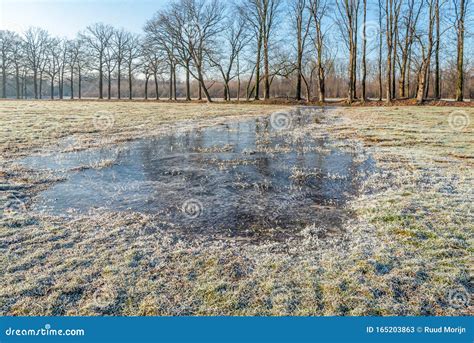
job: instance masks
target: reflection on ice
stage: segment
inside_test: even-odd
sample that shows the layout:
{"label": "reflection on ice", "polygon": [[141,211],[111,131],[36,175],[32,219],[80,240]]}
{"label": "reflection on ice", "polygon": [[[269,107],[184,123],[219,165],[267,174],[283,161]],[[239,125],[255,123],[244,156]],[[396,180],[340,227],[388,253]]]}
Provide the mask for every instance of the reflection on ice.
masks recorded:
{"label": "reflection on ice", "polygon": [[[108,148],[47,156],[30,157],[21,161],[31,168],[50,169],[65,172],[66,181],[52,186],[37,197],[34,208],[56,215],[68,215],[75,212],[86,213],[93,208],[103,208],[113,211],[137,211],[156,215],[157,224],[202,233],[247,236],[262,235],[271,228],[277,228],[278,235],[283,236],[307,225],[330,226],[338,225],[344,217],[343,206],[348,197],[357,193],[362,175],[374,167],[371,159],[360,160],[353,155],[333,148],[328,139],[313,139],[306,128],[317,127],[318,115],[315,111],[296,110],[286,114],[288,119],[262,117],[186,132],[176,132],[164,137],[148,138],[129,143],[120,148]],[[93,168],[78,168],[86,165]]]}

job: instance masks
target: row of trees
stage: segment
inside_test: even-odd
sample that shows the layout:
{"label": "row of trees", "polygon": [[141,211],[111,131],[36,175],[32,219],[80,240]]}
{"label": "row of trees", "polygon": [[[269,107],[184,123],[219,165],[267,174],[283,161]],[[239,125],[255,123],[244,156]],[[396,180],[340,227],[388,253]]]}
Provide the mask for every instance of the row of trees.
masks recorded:
{"label": "row of trees", "polygon": [[[471,33],[465,31],[469,21],[469,0],[235,0],[173,0],[145,23],[143,34],[138,35],[100,23],[89,26],[74,39],[60,39],[39,28],[30,28],[25,32],[0,31],[1,98],[6,98],[8,92],[19,98],[31,96],[37,99],[46,95],[44,83],[49,83],[49,97],[82,97],[84,81],[88,86],[87,93],[91,93],[91,81],[99,98],[121,98],[124,92],[122,82],[127,81],[127,96],[132,100],[136,84],[148,99],[150,79],[154,81],[154,95],[158,100],[161,93],[166,93],[169,99],[177,99],[179,91],[188,101],[194,96],[212,101],[212,97],[258,99],[270,99],[275,79],[280,84],[273,96],[291,96],[298,99],[326,101],[328,90],[332,95],[344,82],[348,103],[358,99],[365,101],[370,97],[391,101],[396,98],[415,97],[420,102],[429,97],[439,98],[444,94],[463,101],[467,76],[465,41]],[[159,89],[166,82],[167,90]],[[449,49],[454,41],[456,50]]]}
{"label": "row of trees", "polygon": [[[78,35],[77,39],[70,40],[53,37],[46,31],[40,28],[30,28],[21,36],[15,32],[7,31],[0,31],[0,40],[2,76],[2,98],[6,97],[8,74],[13,78],[16,98],[22,98],[27,96],[27,83],[31,80],[34,99],[42,98],[45,80],[50,82],[50,98],[55,97],[55,87],[57,87],[59,98],[63,99],[65,91],[65,85],[69,87],[69,94],[72,99],[77,92],[79,98],[82,98],[82,90],[83,78],[85,74],[97,74],[99,82],[99,97],[103,99],[103,81],[107,79],[107,97],[111,99],[111,85],[115,76],[120,91],[123,70],[125,69],[129,77],[129,93],[131,99],[132,93],[132,75],[139,66],[146,64],[145,57],[140,49],[140,38],[124,30],[117,30],[110,26],[102,24],[96,24],[89,27],[83,32]],[[75,92],[74,86],[79,89]],[[119,98],[122,92],[118,92]]]}

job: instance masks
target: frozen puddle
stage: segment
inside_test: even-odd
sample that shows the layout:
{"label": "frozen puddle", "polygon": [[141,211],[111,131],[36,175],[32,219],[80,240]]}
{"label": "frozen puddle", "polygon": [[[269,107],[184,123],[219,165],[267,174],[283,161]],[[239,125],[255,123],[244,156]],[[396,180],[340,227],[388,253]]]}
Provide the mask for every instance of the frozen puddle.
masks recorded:
{"label": "frozen puddle", "polygon": [[[156,225],[165,228],[170,227],[214,235],[261,236],[269,235],[284,237],[308,225],[315,225],[329,229],[340,226],[347,214],[343,206],[349,197],[356,194],[365,175],[373,169],[373,162],[370,158],[360,160],[355,155],[332,148],[329,140],[311,138],[302,128],[317,127],[318,114],[311,110],[296,109],[280,118],[261,117],[185,132],[176,132],[163,137],[141,139],[119,147],[43,156],[28,157],[20,162],[34,169],[48,169],[65,173],[66,181],[57,184],[39,194],[34,201],[33,209],[55,215],[72,216],[76,213],[87,214],[90,210],[98,208],[113,211],[136,211],[156,215]],[[91,165],[95,168],[79,168]]]}

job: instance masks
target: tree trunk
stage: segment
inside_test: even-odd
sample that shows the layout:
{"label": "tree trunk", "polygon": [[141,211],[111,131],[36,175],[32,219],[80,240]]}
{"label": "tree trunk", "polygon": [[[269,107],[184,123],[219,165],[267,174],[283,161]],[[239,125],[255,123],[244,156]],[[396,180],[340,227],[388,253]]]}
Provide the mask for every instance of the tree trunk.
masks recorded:
{"label": "tree trunk", "polygon": [[[380,32],[379,35],[379,43],[378,64],[378,76],[379,96],[379,101],[382,101],[383,94],[383,90],[382,69],[382,51],[383,41],[382,32]],[[379,6],[379,27],[381,31],[382,25],[382,6],[381,1],[383,0],[379,0],[378,4]]]}
{"label": "tree trunk", "polygon": [[99,99],[103,99],[103,77],[102,56],[100,56],[99,61]]}
{"label": "tree trunk", "polygon": [[440,38],[440,28],[439,5],[439,0],[436,0],[435,10],[436,22],[436,33],[435,56],[435,77],[434,94],[434,98],[439,100],[441,96],[440,91],[440,64],[439,60]]}
{"label": "tree trunk", "polygon": [[428,83],[427,79],[429,78],[431,58],[433,50],[433,34],[435,19],[435,15],[433,15],[433,9],[431,4],[429,8],[428,27],[428,45],[426,51],[426,53],[422,46],[422,57],[421,67],[418,76],[417,102],[422,103],[424,99],[428,92]]}
{"label": "tree trunk", "polygon": [[297,101],[301,100],[302,82],[302,63],[303,53],[302,40],[301,23],[298,29],[297,46],[298,44],[297,51],[297,75],[296,86],[295,97]]}
{"label": "tree trunk", "polygon": [[364,0],[363,5],[363,36],[362,57],[362,79],[361,83],[362,91],[362,102],[366,102],[366,76],[367,72],[366,55],[366,45],[367,41],[366,34],[366,26],[367,20],[366,22],[367,12],[367,0]]}
{"label": "tree trunk", "polygon": [[353,52],[353,37],[352,39],[353,32],[351,26],[349,29],[349,55],[348,70],[349,74],[348,83],[348,102],[350,105],[353,101],[353,94],[354,96],[353,87],[354,85],[353,81],[354,71],[353,73],[354,64],[354,60],[353,62],[354,57]]}
{"label": "tree trunk", "polygon": [[319,101],[320,103],[324,103],[325,101],[325,74],[324,70],[322,66],[321,66],[317,69],[319,69],[318,76],[319,97]]}
{"label": "tree trunk", "polygon": [[170,66],[170,70],[169,87],[169,100],[171,101],[173,98],[173,65],[171,62]]}
{"label": "tree trunk", "polygon": [[255,72],[256,66],[252,69],[252,71],[248,80],[246,88],[246,101],[249,101],[251,96],[252,96],[253,88],[255,88],[254,86],[251,91],[250,87],[252,83],[253,77]]}
{"label": "tree trunk", "polygon": [[186,61],[186,97],[186,101],[190,101],[191,99],[190,79],[189,65],[189,61]]}
{"label": "tree trunk", "polygon": [[386,98],[387,96],[386,102],[390,103],[392,99],[392,94],[391,90],[392,82],[392,40],[393,34],[392,36],[393,10],[393,5],[392,0],[386,0],[386,26],[387,48],[387,63],[386,78],[387,76],[386,85]]}
{"label": "tree trunk", "polygon": [[155,90],[155,94],[156,100],[159,100],[159,85],[157,73],[154,73]]}
{"label": "tree trunk", "polygon": [[418,83],[417,96],[416,98],[418,103],[422,103],[424,99],[426,89],[426,85],[427,73],[429,62],[423,62],[420,70],[418,76]]}
{"label": "tree trunk", "polygon": [[33,69],[33,77],[34,89],[34,93],[35,99],[38,99],[38,89],[37,74],[37,70],[35,66]]}
{"label": "tree trunk", "polygon": [[64,91],[64,67],[62,67],[61,70],[60,78],[59,91],[59,98],[62,99],[63,99]]}
{"label": "tree trunk", "polygon": [[353,99],[357,99],[357,57],[358,35],[358,6],[357,4],[357,9],[355,15],[355,24],[353,30],[353,41],[354,39],[353,46],[353,64],[352,71],[353,75],[352,78],[353,86],[352,84]]}
{"label": "tree trunk", "polygon": [[118,62],[117,80],[117,99],[121,99],[121,65],[120,67],[121,63],[122,62]]}
{"label": "tree trunk", "polygon": [[[398,85],[398,89],[399,97],[404,98],[410,95],[406,93],[406,87],[407,69],[409,45],[409,43],[406,38],[405,45],[405,46],[402,52],[401,60],[400,73]],[[406,34],[408,35],[408,29]]]}
{"label": "tree trunk", "polygon": [[460,0],[460,11],[458,24],[457,31],[457,70],[456,93],[456,101],[463,101],[464,99],[463,93],[464,89],[463,50],[464,52],[464,28],[465,6],[465,0]]}
{"label": "tree trunk", "polygon": [[260,84],[260,64],[261,58],[262,38],[262,32],[260,32],[257,47],[257,52],[256,69],[256,73],[255,96],[255,100],[259,100]]}
{"label": "tree trunk", "polygon": [[429,92],[431,84],[431,67],[429,66],[428,68],[427,75],[425,83],[426,83],[424,99],[428,98],[429,94]]}
{"label": "tree trunk", "polygon": [[111,98],[111,73],[109,70],[108,75],[108,100],[112,99]]}
{"label": "tree trunk", "polygon": [[132,69],[130,64],[128,67],[128,73],[129,91],[129,100],[132,100],[133,98],[133,93],[132,76]]}
{"label": "tree trunk", "polygon": [[144,97],[145,100],[148,100],[148,88],[149,76],[146,76],[145,81]]}
{"label": "tree trunk", "polygon": [[207,102],[212,102],[212,100],[208,91],[206,87],[202,87],[204,93],[206,97]]}
{"label": "tree trunk", "polygon": [[237,101],[240,101],[241,81],[240,76],[240,67],[239,54],[237,54],[237,88]]}
{"label": "tree trunk", "polygon": [[79,67],[78,72],[78,98],[81,99],[82,97],[82,77],[81,70]]}
{"label": "tree trunk", "polygon": [[209,93],[207,88],[205,85],[202,73],[201,67],[199,66],[198,65],[197,70],[198,76],[202,91],[203,91],[206,97],[207,102],[212,102],[212,100]]}
{"label": "tree trunk", "polygon": [[266,100],[270,99],[270,90],[269,71],[269,58],[268,53],[269,55],[268,48],[268,39],[265,39],[264,44],[264,95],[264,99]]}
{"label": "tree trunk", "polygon": [[73,100],[74,98],[74,76],[73,69],[71,66],[70,79],[70,99]]}
{"label": "tree trunk", "polygon": [[43,81],[43,72],[40,72],[39,75],[39,99],[42,99]]}
{"label": "tree trunk", "polygon": [[409,99],[411,96],[410,90],[411,82],[411,65],[412,51],[412,47],[410,46],[408,54],[408,59],[407,68],[406,75],[407,73],[406,80],[406,95]]}
{"label": "tree trunk", "polygon": [[19,68],[18,63],[15,67],[15,71],[16,89],[16,98],[19,99],[20,99],[20,83]]}
{"label": "tree trunk", "polygon": [[311,89],[310,85],[304,77],[303,76],[303,81],[305,85],[306,95],[306,102],[309,103],[311,101],[312,97],[311,93]]}
{"label": "tree trunk", "polygon": [[223,94],[224,101],[228,101],[228,90],[226,81],[224,81],[224,85]]}
{"label": "tree trunk", "polygon": [[397,95],[396,94],[396,71],[398,51],[398,41],[399,19],[401,4],[401,2],[395,2],[395,6],[393,14],[393,18],[391,26],[391,36],[393,61],[392,62],[392,80],[391,78],[392,84],[391,88],[392,94],[392,99],[396,99]]}
{"label": "tree trunk", "polygon": [[6,98],[6,60],[6,52],[3,52],[2,55],[2,93],[1,97],[4,98]]}
{"label": "tree trunk", "polygon": [[396,74],[397,48],[398,50],[397,44],[398,38],[397,40],[398,32],[398,16],[395,16],[394,22],[394,26],[392,42],[393,46],[392,53],[393,62],[392,60],[392,79],[391,77],[392,84],[391,88],[392,94],[392,99],[396,99]]}
{"label": "tree trunk", "polygon": [[55,78],[51,77],[50,90],[51,94],[50,92],[50,97],[53,101],[54,97],[54,79]]}
{"label": "tree trunk", "polygon": [[177,85],[176,68],[176,64],[173,69],[173,88],[174,100],[177,101]]}

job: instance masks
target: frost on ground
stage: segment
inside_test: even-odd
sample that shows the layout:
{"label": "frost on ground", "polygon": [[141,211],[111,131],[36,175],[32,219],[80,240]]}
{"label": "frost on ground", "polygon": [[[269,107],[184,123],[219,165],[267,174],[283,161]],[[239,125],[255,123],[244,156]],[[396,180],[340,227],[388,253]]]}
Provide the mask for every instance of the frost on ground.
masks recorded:
{"label": "frost on ground", "polygon": [[[472,315],[473,189],[474,141],[473,137],[474,109],[466,108],[453,114],[456,109],[423,107],[334,109],[327,111],[319,122],[286,136],[287,142],[297,141],[301,136],[331,137],[341,149],[357,152],[362,161],[368,154],[376,161],[377,170],[366,178],[360,195],[351,199],[347,206],[356,215],[345,218],[344,231],[331,235],[315,224],[302,229],[299,234],[282,241],[264,240],[257,243],[246,239],[219,237],[211,240],[201,235],[191,237],[178,231],[157,229],[152,215],[122,212],[114,213],[98,209],[70,220],[29,212],[29,196],[61,180],[57,175],[28,171],[12,162],[17,157],[27,155],[43,145],[55,149],[54,142],[61,137],[73,137],[73,148],[79,149],[133,139],[171,125],[173,115],[195,111],[197,125],[212,125],[215,116],[269,113],[276,108],[246,105],[227,107],[223,105],[119,104],[112,126],[101,132],[113,120],[90,121],[91,114],[110,104],[87,102],[82,113],[76,103],[24,102],[4,102],[0,106],[3,131],[0,143],[3,159],[0,174],[3,211],[0,228],[0,314],[5,315],[439,315]],[[293,169],[291,178],[305,180],[318,172],[314,170]],[[78,110],[75,126],[59,118]],[[43,124],[47,121],[58,124],[51,133]],[[23,115],[33,121],[28,125],[21,119]],[[106,167],[110,162],[105,161],[94,168]],[[16,110],[14,121],[9,115]],[[179,119],[190,120],[183,114]]]}

